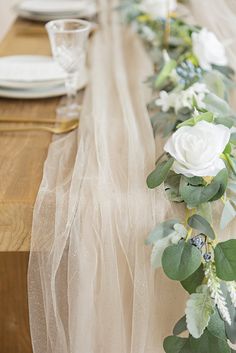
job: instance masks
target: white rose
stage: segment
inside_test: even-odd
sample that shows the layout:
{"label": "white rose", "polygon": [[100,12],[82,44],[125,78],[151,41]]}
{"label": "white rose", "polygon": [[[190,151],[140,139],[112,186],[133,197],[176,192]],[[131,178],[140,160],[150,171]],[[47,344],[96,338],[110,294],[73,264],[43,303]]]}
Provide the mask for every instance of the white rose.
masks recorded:
{"label": "white rose", "polygon": [[154,18],[161,17],[167,17],[169,12],[171,12],[175,10],[177,6],[177,1],[175,0],[143,0],[140,5],[139,7],[141,11],[142,11],[149,14],[150,16]]}
{"label": "white rose", "polygon": [[201,67],[205,70],[210,70],[212,64],[222,66],[226,66],[228,63],[224,46],[220,42],[215,35],[215,34],[209,31],[205,27],[198,33],[193,33],[192,36],[193,48],[193,52],[197,58]]}
{"label": "white rose", "polygon": [[198,176],[202,177],[209,176],[216,176],[221,170],[225,168],[225,165],[223,161],[220,157],[230,139],[231,130],[223,125],[215,125],[205,121],[201,121],[194,126],[185,126],[178,129],[167,142],[165,145],[164,150],[170,154],[175,160],[173,167],[174,172],[178,174],[182,174],[188,177]]}

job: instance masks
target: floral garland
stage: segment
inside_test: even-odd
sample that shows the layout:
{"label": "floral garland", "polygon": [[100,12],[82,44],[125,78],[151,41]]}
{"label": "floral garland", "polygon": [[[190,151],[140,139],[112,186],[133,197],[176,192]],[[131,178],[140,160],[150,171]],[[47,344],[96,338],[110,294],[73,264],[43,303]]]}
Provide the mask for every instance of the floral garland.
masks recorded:
{"label": "floral garland", "polygon": [[[186,220],[171,219],[157,225],[145,242],[152,246],[151,263],[154,268],[162,267],[166,275],[171,279],[179,282],[189,294],[184,315],[175,325],[172,336],[167,337],[164,342],[165,353],[229,353],[236,352],[230,345],[236,343],[236,240],[232,239],[223,242],[219,241],[215,228],[216,214],[213,206],[217,202],[222,202],[222,214],[219,223],[222,230],[236,217],[236,135],[235,131],[236,119],[228,102],[229,91],[234,86],[233,79],[234,71],[229,67],[225,49],[213,33],[204,28],[188,24],[172,12],[176,9],[176,1],[164,0],[129,0],[124,2],[122,9],[125,19],[141,37],[153,60],[155,72],[153,76],[148,78],[147,83],[152,86],[154,99],[148,104],[152,122],[154,134],[162,132],[164,138],[170,135],[164,147],[164,152],[158,160],[155,169],[147,178],[148,188],[155,188],[163,184],[168,197],[172,202],[186,204]],[[183,336],[179,335],[189,332]]]}

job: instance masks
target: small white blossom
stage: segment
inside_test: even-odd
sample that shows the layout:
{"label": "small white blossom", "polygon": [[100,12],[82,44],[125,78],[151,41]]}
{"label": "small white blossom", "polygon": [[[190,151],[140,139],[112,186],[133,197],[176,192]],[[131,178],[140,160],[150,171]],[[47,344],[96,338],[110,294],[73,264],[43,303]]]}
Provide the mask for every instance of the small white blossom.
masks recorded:
{"label": "small white blossom", "polygon": [[234,281],[231,282],[226,282],[227,288],[229,292],[232,303],[236,309],[236,282]]}
{"label": "small white blossom", "polygon": [[201,67],[205,70],[210,70],[213,64],[221,66],[227,66],[228,62],[224,46],[222,44],[217,38],[214,33],[210,32],[204,27],[200,32],[192,34],[193,52],[197,58]]}
{"label": "small white blossom", "polygon": [[230,325],[231,325],[231,319],[227,305],[226,300],[221,289],[220,284],[220,280],[217,278],[215,268],[212,264],[209,264],[207,268],[205,270],[205,275],[207,279],[207,285],[210,291],[212,299],[213,299],[216,306],[217,306],[220,313],[223,319]]}
{"label": "small white blossom", "polygon": [[204,98],[209,91],[204,83],[195,83],[187,89],[178,92],[174,92],[168,93],[165,91],[161,91],[159,97],[155,102],[157,106],[160,106],[163,112],[167,112],[170,108],[174,108],[174,109],[177,114],[179,110],[183,108],[188,108],[192,111],[194,103],[196,104],[198,108],[203,109],[205,108]]}
{"label": "small white blossom", "polygon": [[153,42],[155,40],[156,36],[155,32],[149,27],[147,26],[143,26],[142,28],[143,34],[146,40],[150,42]]}

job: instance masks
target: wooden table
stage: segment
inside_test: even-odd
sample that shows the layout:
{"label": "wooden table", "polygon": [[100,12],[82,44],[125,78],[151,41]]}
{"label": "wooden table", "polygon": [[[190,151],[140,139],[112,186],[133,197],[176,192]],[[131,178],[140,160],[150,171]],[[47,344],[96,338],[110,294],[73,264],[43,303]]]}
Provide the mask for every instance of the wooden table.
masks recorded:
{"label": "wooden table", "polygon": [[[33,208],[43,173],[43,166],[51,139],[51,134],[43,132],[0,133],[0,252],[0,353],[32,353],[29,330],[27,299],[27,269],[30,241]],[[31,54],[50,55],[50,49],[46,32],[43,25],[17,20],[5,38],[0,45],[0,56],[22,54]],[[29,119],[38,118],[54,118],[56,105],[58,104],[58,99],[29,100],[20,100],[0,99],[0,119],[12,117]]]}

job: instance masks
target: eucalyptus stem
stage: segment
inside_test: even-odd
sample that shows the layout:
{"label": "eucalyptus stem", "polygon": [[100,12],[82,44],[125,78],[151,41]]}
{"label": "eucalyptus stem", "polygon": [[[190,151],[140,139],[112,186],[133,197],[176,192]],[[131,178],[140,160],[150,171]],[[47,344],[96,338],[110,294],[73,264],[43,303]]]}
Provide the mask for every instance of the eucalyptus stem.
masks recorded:
{"label": "eucalyptus stem", "polygon": [[171,29],[170,20],[171,19],[170,12],[170,1],[168,0],[167,4],[168,8],[168,12],[165,23],[164,38],[163,42],[165,50],[166,49],[168,49],[169,45],[169,41]]}

